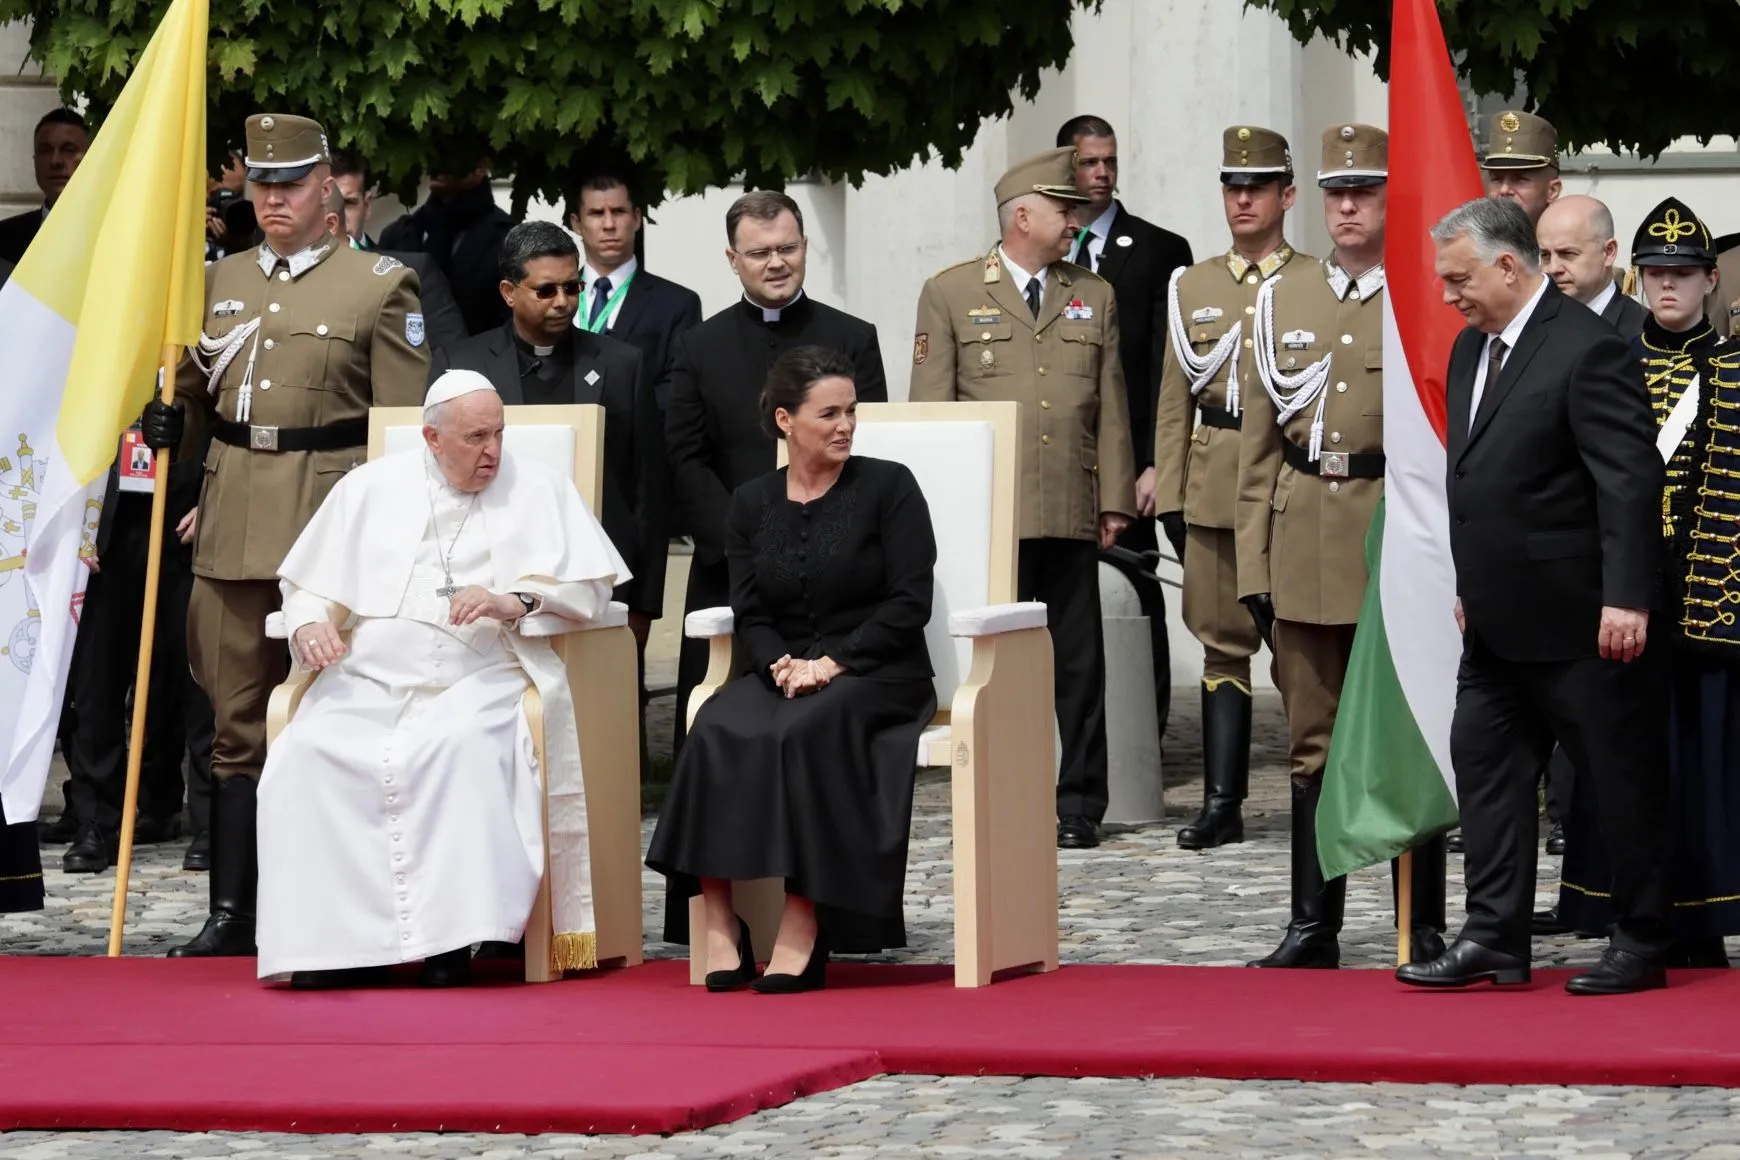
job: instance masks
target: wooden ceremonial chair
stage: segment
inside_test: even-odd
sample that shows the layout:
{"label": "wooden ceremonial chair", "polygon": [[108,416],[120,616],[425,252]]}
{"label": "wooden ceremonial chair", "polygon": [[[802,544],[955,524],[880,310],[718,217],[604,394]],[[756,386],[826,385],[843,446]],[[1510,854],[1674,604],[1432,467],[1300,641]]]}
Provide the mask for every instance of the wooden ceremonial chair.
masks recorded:
{"label": "wooden ceremonial chair", "polygon": [[[926,497],[936,537],[935,608],[926,631],[940,709],[920,740],[916,766],[951,768],[956,986],[985,986],[996,972],[1022,967],[1048,971],[1058,967],[1053,660],[1044,604],[1017,603],[1018,403],[960,403],[860,404],[854,453],[902,462],[914,473]],[[732,676],[733,613],[728,607],[694,611],[685,620],[686,636],[710,640],[709,670],[685,707],[691,728],[699,708]],[[766,879],[735,884],[734,903],[751,928],[754,946],[772,948],[783,903],[783,882]],[[697,895],[690,903],[691,983],[703,983],[705,971],[703,904]]]}
{"label": "wooden ceremonial chair", "polygon": [[[642,884],[640,869],[640,772],[637,655],[624,606],[613,602],[604,617],[550,640],[566,667],[578,724],[586,801],[599,965],[637,966],[643,959]],[[605,411],[597,405],[507,407],[504,447],[513,454],[538,460],[572,476],[581,495],[593,512],[601,511]],[[548,801],[544,810],[546,871],[525,934],[527,982],[545,982],[561,977],[553,958],[552,906],[548,881]],[[422,445],[422,408],[373,408],[370,413],[369,458]],[[270,747],[292,717],[315,674],[299,667],[270,696],[267,734]],[[529,682],[523,705],[542,778],[546,765],[542,701]],[[282,616],[275,613],[267,634],[284,636]]]}

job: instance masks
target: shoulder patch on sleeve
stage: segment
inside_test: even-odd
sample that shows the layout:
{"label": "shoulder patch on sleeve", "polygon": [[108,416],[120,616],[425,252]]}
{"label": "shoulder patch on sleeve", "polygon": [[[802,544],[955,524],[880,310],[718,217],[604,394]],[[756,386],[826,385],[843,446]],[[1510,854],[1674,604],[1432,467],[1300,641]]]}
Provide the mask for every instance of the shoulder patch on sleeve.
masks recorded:
{"label": "shoulder patch on sleeve", "polygon": [[373,274],[378,275],[386,275],[396,268],[401,268],[404,264],[397,259],[383,255],[378,260],[373,268]]}
{"label": "shoulder patch on sleeve", "polygon": [[405,332],[407,342],[413,347],[420,347],[426,339],[424,316],[420,313],[406,313]]}
{"label": "shoulder patch on sleeve", "polygon": [[923,365],[928,359],[928,333],[918,333],[915,338],[913,361],[914,366]]}

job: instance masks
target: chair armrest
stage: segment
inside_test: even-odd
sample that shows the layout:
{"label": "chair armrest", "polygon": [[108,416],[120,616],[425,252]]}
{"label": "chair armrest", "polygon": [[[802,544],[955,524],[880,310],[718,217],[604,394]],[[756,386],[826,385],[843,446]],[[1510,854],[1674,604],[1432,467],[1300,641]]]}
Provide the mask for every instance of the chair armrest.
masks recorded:
{"label": "chair armrest", "polygon": [[688,614],[684,621],[684,633],[688,638],[705,639],[731,635],[734,631],[734,614],[731,608],[722,606],[697,610]]}
{"label": "chair armrest", "polygon": [[951,637],[974,638],[1047,627],[1047,606],[1040,602],[1020,602],[956,611],[949,615],[949,630]]}
{"label": "chair armrest", "polygon": [[265,624],[265,635],[268,639],[281,640],[286,640],[288,636],[285,618],[282,611],[274,611],[267,616]]}
{"label": "chair armrest", "polygon": [[549,612],[536,612],[522,619],[518,630],[524,638],[549,638],[576,632],[624,627],[628,626],[628,611],[625,604],[613,601],[595,618],[583,621],[576,620]]}
{"label": "chair armrest", "polygon": [[626,627],[629,622],[629,613],[626,604],[618,601],[611,601],[604,612],[592,620],[576,623],[572,631],[585,631],[599,629]]}

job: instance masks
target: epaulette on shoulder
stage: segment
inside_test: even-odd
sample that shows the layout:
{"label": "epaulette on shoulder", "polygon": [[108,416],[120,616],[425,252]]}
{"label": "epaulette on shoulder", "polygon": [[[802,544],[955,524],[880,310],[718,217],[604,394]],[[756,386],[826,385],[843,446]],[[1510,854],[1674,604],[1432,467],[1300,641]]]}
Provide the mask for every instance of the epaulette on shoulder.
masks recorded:
{"label": "epaulette on shoulder", "polygon": [[970,266],[979,266],[983,260],[983,255],[965,259],[949,265],[937,271],[931,278],[939,277],[961,267]]}

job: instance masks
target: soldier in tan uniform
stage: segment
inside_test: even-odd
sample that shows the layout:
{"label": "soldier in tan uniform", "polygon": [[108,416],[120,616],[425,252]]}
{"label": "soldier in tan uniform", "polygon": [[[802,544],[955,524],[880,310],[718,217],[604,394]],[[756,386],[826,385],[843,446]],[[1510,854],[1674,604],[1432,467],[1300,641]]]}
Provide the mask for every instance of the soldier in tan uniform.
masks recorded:
{"label": "soldier in tan uniform", "polygon": [[365,459],[369,407],[421,405],[429,363],[415,275],[395,260],[353,250],[326,232],[322,201],[331,183],[326,135],[307,117],[255,115],[247,122],[247,178],[265,244],[208,267],[205,315],[199,347],[180,370],[176,390],[213,433],[198,514],[188,632],[191,667],[214,709],[211,914],[202,932],[171,956],[254,954],[255,785],[264,761],[267,699],[289,670],[286,646],[263,635],[266,616],[280,607],[277,571],[291,544],[339,478]]}
{"label": "soldier in tan uniform", "polygon": [[1309,263],[1283,240],[1284,215],[1295,199],[1291,158],[1286,139],[1271,130],[1235,125],[1224,131],[1221,185],[1233,248],[1172,275],[1168,315],[1169,338],[1162,372],[1155,441],[1155,508],[1163,530],[1183,565],[1183,619],[1205,653],[1202,697],[1204,804],[1197,818],[1178,833],[1180,847],[1200,850],[1243,839],[1241,805],[1248,791],[1251,718],[1251,660],[1262,641],[1249,611],[1238,600],[1234,521],[1242,407],[1258,386],[1254,376],[1251,332],[1257,294],[1264,280]]}
{"label": "soldier in tan uniform", "polygon": [[1537,223],[1547,206],[1561,195],[1562,187],[1558,165],[1556,129],[1540,116],[1517,110],[1503,110],[1489,119],[1487,154],[1479,160],[1486,179],[1488,196],[1512,199]]}
{"label": "soldier in tan uniform", "polygon": [[[1324,882],[1318,859],[1315,814],[1333,727],[1367,581],[1366,534],[1383,489],[1383,257],[1388,134],[1370,125],[1341,124],[1324,131],[1318,184],[1324,189],[1326,226],[1335,248],[1317,265],[1296,264],[1264,286],[1256,304],[1255,359],[1257,372],[1242,427],[1237,524],[1239,592],[1275,649],[1277,682],[1287,711],[1292,799],[1290,924],[1280,947],[1253,967],[1338,967],[1346,879]],[[1443,953],[1445,852],[1440,838],[1415,851],[1412,928],[1416,956],[1424,961]]]}
{"label": "soldier in tan uniform", "polygon": [[1063,744],[1057,802],[1059,847],[1095,847],[1107,803],[1107,746],[1104,711],[1105,670],[1098,582],[1098,551],[1111,545],[1136,512],[1133,457],[1119,356],[1119,336],[1114,291],[1103,278],[1063,260],[1075,233],[1068,209],[1086,198],[1073,185],[1074,149],[1066,146],[1028,159],[1011,168],[995,186],[1001,241],[991,252],[942,271],[924,285],[918,307],[910,395],[912,401],[1013,400],[1020,403],[1021,479],[1018,576],[1019,599],[1046,602],[1055,656],[1056,710]]}

